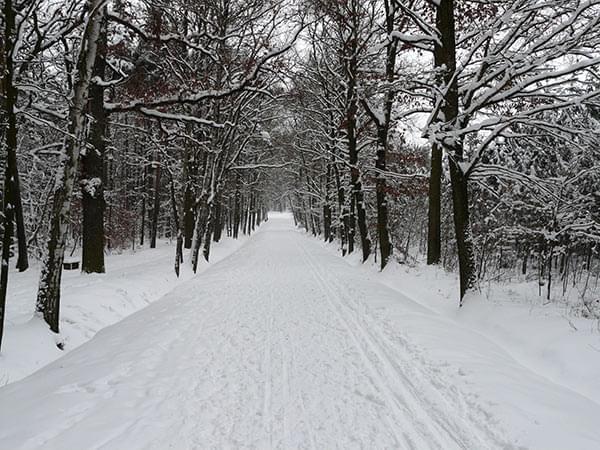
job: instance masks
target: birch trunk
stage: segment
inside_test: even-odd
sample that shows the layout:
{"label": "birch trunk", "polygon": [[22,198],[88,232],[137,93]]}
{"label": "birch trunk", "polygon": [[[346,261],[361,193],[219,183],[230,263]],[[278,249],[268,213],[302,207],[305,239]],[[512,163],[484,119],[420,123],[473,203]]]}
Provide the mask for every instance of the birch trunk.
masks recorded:
{"label": "birch trunk", "polygon": [[51,222],[46,256],[42,270],[38,291],[36,309],[42,315],[52,331],[59,332],[60,286],[71,204],[71,200],[76,176],[84,123],[85,110],[88,100],[89,88],[100,35],[103,7],[107,0],[87,0],[88,19],[83,34],[78,58],[77,67],[70,108],[67,132],[63,145],[63,163],[56,181],[53,198]]}

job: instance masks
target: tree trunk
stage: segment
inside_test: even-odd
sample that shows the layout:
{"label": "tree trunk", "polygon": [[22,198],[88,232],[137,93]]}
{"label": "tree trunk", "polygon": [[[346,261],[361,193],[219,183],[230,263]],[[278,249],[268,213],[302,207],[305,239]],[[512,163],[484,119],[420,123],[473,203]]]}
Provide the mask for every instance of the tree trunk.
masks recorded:
{"label": "tree trunk", "polygon": [[[86,273],[105,273],[104,250],[105,239],[104,220],[105,201],[104,196],[104,157],[106,145],[107,117],[104,108],[104,87],[94,83],[90,87],[90,111],[93,119],[90,128],[88,141],[93,149],[88,148],[82,152],[80,181],[81,185],[83,221],[82,226],[82,271]],[[106,27],[103,23],[93,70],[93,76],[104,80],[106,64]]]}
{"label": "tree trunk", "polygon": [[204,259],[208,262],[209,261],[212,238],[213,228],[214,230],[215,213],[215,209],[214,198],[211,198],[208,203],[206,208],[208,212],[206,223],[204,231],[204,236],[203,238],[204,242],[203,251],[203,255]]}
{"label": "tree trunk", "polygon": [[147,176],[148,170],[145,164],[142,177],[142,195],[141,216],[140,239],[140,246],[144,246],[145,237],[146,215],[146,192],[148,183],[147,182]]}
{"label": "tree trunk", "polygon": [[225,212],[226,221],[227,237],[233,238],[233,222],[234,204],[233,206],[234,201],[233,197],[230,196],[228,200],[228,204],[226,214]]}
{"label": "tree trunk", "polygon": [[376,166],[378,172],[376,184],[377,227],[381,258],[380,265],[382,271],[389,261],[392,253],[392,247],[389,235],[388,226],[388,211],[386,193],[387,185],[383,173],[386,169],[386,160],[388,140],[388,132],[387,127],[379,130],[379,135],[380,145],[378,146],[376,158]]}
{"label": "tree trunk", "polygon": [[529,246],[527,245],[526,244],[523,253],[523,257],[521,271],[522,275],[526,275],[527,273],[528,262],[529,254]]}
{"label": "tree trunk", "polygon": [[[376,189],[377,229],[381,257],[380,266],[382,271],[390,259],[393,249],[390,239],[388,227],[387,186],[385,176],[389,139],[389,132],[392,121],[392,109],[394,101],[394,91],[387,87],[385,93],[383,120],[377,117],[373,117],[377,125],[379,145],[377,149],[375,165],[377,170]],[[387,43],[386,53],[385,80],[390,86],[394,83],[396,68],[397,49],[398,43],[397,39],[392,39]],[[384,4],[386,15],[386,31],[389,36],[393,32],[396,24],[396,5],[389,0],[385,0]],[[368,107],[368,112],[372,113]]]}
{"label": "tree trunk", "polygon": [[552,271],[553,269],[552,264],[554,256],[554,246],[553,242],[550,242],[549,254],[547,264],[548,264],[547,275],[547,301],[550,301],[551,296],[552,276]]}
{"label": "tree trunk", "polygon": [[175,191],[175,186],[173,178],[172,173],[170,173],[170,188],[171,198],[173,217],[175,228],[177,232],[177,237],[176,252],[174,268],[177,277],[179,277],[180,271],[180,266],[183,261],[183,234],[180,223],[179,217],[179,213],[177,207],[177,203]]}
{"label": "tree trunk", "polygon": [[188,184],[185,189],[184,198],[184,245],[186,249],[190,249],[192,247],[193,239],[193,234],[195,222],[194,223],[195,216],[194,203],[194,195],[190,186]]}
{"label": "tree trunk", "polygon": [[348,91],[348,101],[346,118],[349,160],[350,168],[350,179],[352,190],[351,204],[355,206],[356,215],[351,214],[351,235],[349,241],[349,254],[353,249],[353,245],[356,221],[357,220],[361,242],[362,252],[362,262],[366,261],[369,257],[371,244],[369,239],[366,218],[366,212],[364,206],[364,199],[358,164],[358,149],[356,123],[356,118],[358,110],[356,87],[357,62],[356,59],[356,39],[353,39],[352,47],[354,48],[350,61],[350,77]]}
{"label": "tree trunk", "polygon": [[214,242],[219,242],[221,238],[223,226],[222,221],[222,214],[221,199],[216,197],[215,196],[214,209],[214,213],[213,224],[214,222],[213,231],[213,238]]}
{"label": "tree trunk", "polygon": [[427,265],[439,264],[441,257],[441,187],[442,165],[442,149],[436,144],[432,145],[431,168],[429,182],[429,192],[428,199],[429,203],[428,214],[428,228],[427,251]]}
{"label": "tree trunk", "polygon": [[159,162],[155,162],[154,173],[153,206],[151,226],[151,236],[150,248],[156,248],[157,235],[158,231],[158,223],[160,207],[160,190],[161,168]]}
{"label": "tree trunk", "polygon": [[332,234],[331,219],[332,213],[331,215],[331,210],[328,195],[325,202],[323,206],[323,219],[324,241],[327,242],[332,242]]}
{"label": "tree trunk", "polygon": [[349,216],[346,207],[345,194],[344,187],[341,182],[339,170],[335,163],[333,166],[337,191],[338,205],[340,227],[339,228],[342,252],[342,256],[346,255],[348,240],[349,242]]}
{"label": "tree trunk", "polygon": [[53,197],[52,216],[47,247],[47,255],[42,269],[37,298],[36,310],[41,313],[53,332],[59,332],[60,289],[62,270],[68,227],[71,200],[76,174],[84,122],[84,115],[87,102],[92,71],[97,49],[97,43],[100,33],[103,9],[106,0],[88,0],[89,17],[82,37],[81,46],[78,58],[77,69],[69,113],[67,133],[63,145],[64,162],[61,171],[61,176],[57,181]]}
{"label": "tree trunk", "polygon": [[15,160],[14,170],[13,195],[17,236],[18,250],[18,256],[16,266],[19,272],[23,272],[29,268],[28,257],[28,244],[26,236],[21,195],[20,186],[20,179],[18,171],[18,167]]}
{"label": "tree trunk", "polygon": [[[312,235],[316,237],[317,235],[317,229],[316,224],[315,215],[313,211],[313,197],[309,195],[308,200],[308,217],[310,221],[310,227]],[[308,189],[308,184],[307,187]]]}
{"label": "tree trunk", "polygon": [[469,199],[468,192],[468,179],[464,175],[457,163],[453,158],[449,158],[450,172],[452,187],[453,208],[454,214],[455,236],[457,243],[459,266],[460,288],[460,301],[459,303],[462,307],[463,299],[467,291],[473,288],[475,283],[475,264],[474,251],[470,225]]}
{"label": "tree trunk", "polygon": [[257,209],[257,226],[260,226],[261,222],[262,224],[263,216],[263,209],[262,204],[259,203],[259,205]]}
{"label": "tree trunk", "polygon": [[184,245],[186,249],[192,248],[195,222],[195,207],[193,183],[193,177],[197,171],[195,158],[190,161],[189,154],[189,150],[186,148],[185,163],[185,185],[183,209],[184,213],[183,223],[184,229]]}
{"label": "tree trunk", "polygon": [[[9,199],[11,203],[4,203],[5,207],[10,205],[12,221],[16,222],[18,253],[16,268],[21,272],[25,271],[29,266],[28,261],[26,232],[24,222],[17,158],[17,139],[18,133],[16,113],[15,109],[17,102],[18,92],[14,84],[14,52],[16,24],[16,13],[11,0],[5,0],[3,7],[3,12],[5,16],[4,43],[2,49],[4,65],[2,84],[3,94],[2,115],[6,124],[4,132],[4,141],[6,145],[5,188],[5,199]],[[14,224],[11,228],[10,239],[11,246],[14,232]],[[6,186],[6,180],[10,181],[10,186]],[[10,190],[10,197],[6,196]],[[4,219],[7,220],[5,211]]]}
{"label": "tree trunk", "polygon": [[241,218],[241,194],[239,191],[239,180],[239,174],[236,178],[236,188],[234,198],[234,202],[233,225],[233,238],[238,240]]}
{"label": "tree trunk", "polygon": [[3,57],[5,64],[2,83],[3,93],[2,118],[6,123],[6,129],[3,130],[6,147],[5,173],[3,195],[3,232],[0,277],[0,348],[2,340],[5,316],[6,299],[8,283],[9,263],[14,229],[14,200],[16,187],[14,175],[17,171],[17,157],[16,153],[17,141],[17,129],[15,109],[17,98],[17,92],[13,84],[13,76],[14,72],[13,57],[15,26],[15,13],[11,0],[5,0],[3,10],[5,21]]}
{"label": "tree trunk", "polygon": [[194,237],[194,241],[192,253],[192,266],[194,273],[196,273],[199,260],[200,249],[202,244],[202,240],[204,236],[205,232],[207,217],[207,206],[203,203],[207,200],[204,194],[199,200],[196,208],[197,214]]}
{"label": "tree trunk", "polygon": [[362,184],[356,174],[358,169],[352,170],[353,184],[353,196],[357,214],[356,215],[361,242],[362,254],[362,261],[365,262],[368,258],[371,252],[371,243],[369,237],[366,218],[366,211],[364,205],[364,195],[362,189]]}
{"label": "tree trunk", "polygon": [[[474,286],[475,266],[473,243],[471,234],[469,204],[468,179],[460,166],[463,159],[463,143],[459,140],[452,138],[442,143],[449,157],[450,175],[452,192],[454,221],[459,263],[460,289],[460,300],[458,304],[462,305],[465,294]],[[442,119],[451,130],[455,126],[459,111],[458,84],[455,77],[456,65],[455,26],[453,0],[440,0],[437,8],[436,23],[440,36],[440,45],[436,42],[434,52],[435,66],[440,72],[438,79],[438,91],[445,92],[441,107]]]}
{"label": "tree trunk", "polygon": [[356,229],[355,205],[354,201],[353,192],[351,188],[350,191],[348,202],[349,203],[348,208],[348,222],[349,226],[348,237],[348,255],[354,252]]}
{"label": "tree trunk", "polygon": [[247,202],[248,204],[248,199],[246,196],[242,201],[242,207],[241,212],[242,210],[242,217],[241,215],[242,221],[242,225],[241,230],[242,228],[242,232],[245,236],[247,234],[248,212],[248,207]]}
{"label": "tree trunk", "polygon": [[249,218],[250,224],[249,228],[251,232],[255,232],[256,220],[256,196],[257,195],[253,194],[251,196]]}
{"label": "tree trunk", "polygon": [[5,316],[6,299],[8,283],[8,274],[10,253],[10,249],[12,241],[13,229],[13,215],[11,201],[12,194],[10,184],[8,172],[9,172],[8,163],[7,164],[6,176],[4,186],[4,225],[2,245],[2,256],[0,274],[1,281],[0,288],[0,349],[2,341]]}
{"label": "tree trunk", "polygon": [[332,167],[333,163],[329,163],[327,166],[326,181],[325,189],[326,193],[323,209],[324,238],[325,242],[333,242],[335,231],[335,229],[332,223],[331,189],[332,179]]}

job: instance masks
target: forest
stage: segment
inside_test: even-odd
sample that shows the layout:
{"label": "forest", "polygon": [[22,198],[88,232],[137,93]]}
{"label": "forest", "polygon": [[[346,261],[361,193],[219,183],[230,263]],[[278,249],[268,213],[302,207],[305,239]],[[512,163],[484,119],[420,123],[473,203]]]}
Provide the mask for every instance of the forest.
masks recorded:
{"label": "forest", "polygon": [[0,0],[0,253],[0,449],[36,449],[363,448],[489,450],[598,450],[600,444],[600,0]]}
{"label": "forest", "polygon": [[423,262],[456,273],[461,285],[455,301],[461,304],[483,284],[523,280],[538,283],[538,294],[549,302],[569,302],[575,315],[600,320],[600,2],[593,0],[502,0],[488,1],[404,0],[2,0],[2,58],[2,253],[0,320],[3,324],[10,270],[41,266],[35,311],[58,333],[63,264],[80,253],[83,274],[105,272],[105,255],[170,239],[175,242],[172,270],[210,258],[212,242],[253,232],[267,217],[268,210],[292,211],[295,223],[326,242],[336,242],[342,255],[359,254],[362,261],[375,260],[382,271],[391,259],[410,266]]}

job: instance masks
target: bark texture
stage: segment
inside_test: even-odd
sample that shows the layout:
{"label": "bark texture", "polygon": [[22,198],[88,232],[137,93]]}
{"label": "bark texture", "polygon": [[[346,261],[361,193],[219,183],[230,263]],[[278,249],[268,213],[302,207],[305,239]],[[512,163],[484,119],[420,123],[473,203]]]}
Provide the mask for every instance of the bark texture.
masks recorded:
{"label": "bark texture", "polygon": [[[83,216],[82,233],[82,271],[86,273],[105,273],[104,250],[105,240],[104,217],[105,206],[104,189],[104,156],[106,147],[107,117],[104,107],[104,87],[93,83],[90,87],[90,110],[92,117],[88,139],[91,148],[87,148],[82,154],[81,163],[81,183]],[[106,32],[104,22],[99,40],[93,72],[93,77],[104,79],[106,64]]]}
{"label": "bark texture", "polygon": [[442,165],[442,149],[436,144],[432,145],[431,166],[429,181],[428,208],[428,228],[427,251],[427,265],[439,264],[441,257],[441,187]]}

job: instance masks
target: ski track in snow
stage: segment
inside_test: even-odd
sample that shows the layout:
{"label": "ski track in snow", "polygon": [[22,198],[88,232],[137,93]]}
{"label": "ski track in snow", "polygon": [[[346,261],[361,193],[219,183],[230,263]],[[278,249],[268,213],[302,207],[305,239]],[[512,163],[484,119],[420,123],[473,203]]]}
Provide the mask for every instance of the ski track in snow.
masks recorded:
{"label": "ski track in snow", "polygon": [[274,218],[240,250],[140,312],[100,332],[94,339],[24,380],[0,389],[0,448],[96,449],[287,448],[327,449],[338,448],[451,449],[521,449],[503,430],[483,403],[451,383],[434,362],[428,360],[401,330],[368,304],[371,297],[391,290],[365,277],[311,239],[293,229],[289,219]]}

